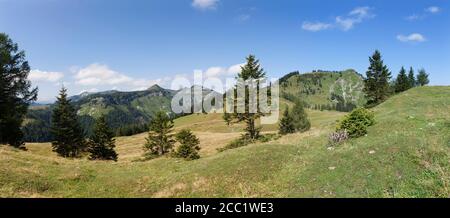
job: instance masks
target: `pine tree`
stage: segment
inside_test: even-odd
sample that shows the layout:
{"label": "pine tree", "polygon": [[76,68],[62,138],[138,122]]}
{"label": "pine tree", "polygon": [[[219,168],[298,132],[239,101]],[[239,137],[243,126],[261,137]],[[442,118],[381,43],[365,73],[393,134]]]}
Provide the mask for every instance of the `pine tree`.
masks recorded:
{"label": "pine tree", "polygon": [[63,157],[79,157],[84,150],[86,144],[84,140],[84,136],[83,131],[77,119],[77,115],[75,109],[67,98],[67,89],[63,87],[53,109],[51,124],[51,132],[54,140],[52,143],[53,151],[57,153]]}
{"label": "pine tree", "polygon": [[294,119],[293,118],[289,111],[289,109],[287,106],[283,113],[283,115],[280,121],[279,126],[279,134],[285,135],[286,134],[294,133],[295,131]]}
{"label": "pine tree", "polygon": [[[256,120],[265,115],[266,114],[262,113],[259,107],[259,103],[257,103],[256,108],[256,112],[251,111],[250,94],[250,89],[256,90],[256,96],[259,96],[259,85],[261,81],[265,79],[265,74],[259,63],[259,60],[256,59],[254,55],[250,55],[246,58],[247,62],[241,69],[241,72],[236,76],[237,82],[236,88],[232,91],[234,95],[237,96],[237,89],[242,88],[245,92],[244,96],[239,97],[235,98],[235,102],[239,103],[235,104],[235,108],[234,113],[231,114],[231,118],[227,115],[224,116],[225,122],[230,123],[232,120],[236,122],[244,122],[246,125],[245,131],[248,138],[252,140],[258,138],[261,128],[256,126]],[[239,112],[236,110],[237,104],[243,104],[245,111],[243,112]],[[247,83],[248,81],[252,81],[252,84]]]}
{"label": "pine tree", "polygon": [[185,130],[182,130],[176,134],[176,138],[180,145],[177,149],[175,153],[176,158],[177,157],[184,158],[188,160],[193,160],[201,158],[198,152],[200,149],[199,145],[200,143],[199,139],[189,130],[183,129]]}
{"label": "pine tree", "polygon": [[410,82],[408,77],[406,74],[406,70],[402,67],[399,73],[395,82],[395,92],[398,93],[405,91],[410,88]]}
{"label": "pine tree", "polygon": [[419,70],[419,72],[417,76],[417,85],[421,86],[425,86],[425,85],[429,84],[429,80],[428,78],[429,76],[424,69],[420,69],[422,70]]}
{"label": "pine tree", "polygon": [[37,88],[31,89],[31,82],[27,78],[30,71],[30,67],[25,59],[25,55],[24,51],[19,51],[18,45],[11,40],[6,34],[0,33],[0,144],[8,144],[15,147],[24,149],[23,135],[21,128],[24,116],[27,112],[29,104],[37,99]]}
{"label": "pine tree", "polygon": [[415,78],[414,71],[412,67],[411,66],[409,72],[408,76],[409,86],[408,88],[413,88],[415,87],[417,83]]}
{"label": "pine tree", "polygon": [[102,116],[96,120],[94,128],[93,133],[88,142],[88,150],[90,154],[90,159],[95,160],[112,160],[117,161],[118,156],[114,149],[115,147],[115,143],[114,134],[107,124],[105,116]]}
{"label": "pine tree", "polygon": [[387,99],[389,95],[389,81],[391,77],[391,74],[386,65],[384,65],[380,52],[377,49],[372,56],[373,57],[369,57],[370,65],[366,73],[366,77],[364,80],[365,88],[364,86],[364,91],[368,100],[367,102],[368,106],[372,106],[380,103]]}
{"label": "pine tree", "polygon": [[311,125],[306,112],[304,109],[303,103],[300,101],[296,101],[294,107],[293,106],[291,117],[292,115],[295,131],[302,132],[308,131],[310,129]]}
{"label": "pine tree", "polygon": [[171,151],[175,142],[171,133],[173,130],[174,125],[172,120],[164,111],[159,111],[150,123],[149,127],[149,131],[148,135],[147,142],[144,146],[144,148],[149,156],[160,156],[165,154]]}

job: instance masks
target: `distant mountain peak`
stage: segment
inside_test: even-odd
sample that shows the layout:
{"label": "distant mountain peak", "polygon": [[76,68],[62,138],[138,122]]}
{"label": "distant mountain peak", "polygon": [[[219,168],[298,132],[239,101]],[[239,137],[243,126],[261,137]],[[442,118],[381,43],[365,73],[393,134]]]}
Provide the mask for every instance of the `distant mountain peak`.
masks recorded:
{"label": "distant mountain peak", "polygon": [[162,87],[157,84],[155,84],[153,85],[146,90],[152,91],[155,91],[163,89]]}

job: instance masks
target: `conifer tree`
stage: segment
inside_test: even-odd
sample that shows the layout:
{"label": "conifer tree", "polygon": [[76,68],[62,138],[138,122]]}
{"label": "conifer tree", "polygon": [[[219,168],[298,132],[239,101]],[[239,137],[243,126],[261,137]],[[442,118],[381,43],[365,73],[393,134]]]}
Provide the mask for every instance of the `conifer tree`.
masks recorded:
{"label": "conifer tree", "polygon": [[287,106],[283,113],[283,115],[280,121],[279,126],[279,134],[285,135],[286,134],[294,133],[295,131],[294,119],[293,118],[290,112],[288,107]]}
{"label": "conifer tree", "polygon": [[302,102],[300,101],[296,101],[294,107],[293,106],[291,117],[292,115],[295,131],[302,132],[308,131],[310,129],[311,125],[306,112],[304,109],[304,106]]}
{"label": "conifer tree", "polygon": [[417,76],[417,85],[421,86],[425,86],[425,85],[429,84],[429,80],[428,78],[429,76],[424,69],[420,69],[422,70],[419,70],[419,72]]}
{"label": "conifer tree", "polygon": [[112,160],[117,161],[118,156],[114,149],[115,147],[115,139],[113,139],[114,135],[113,131],[109,127],[106,120],[105,116],[101,116],[101,117],[97,119],[94,126],[93,133],[88,142],[88,150],[90,154],[90,159],[95,160]]}
{"label": "conifer tree", "polygon": [[388,98],[389,94],[389,81],[391,77],[391,74],[389,70],[386,65],[384,65],[380,52],[377,49],[371,57],[369,57],[370,65],[366,73],[366,77],[364,80],[364,86],[365,84],[364,91],[366,96],[368,100],[367,102],[368,106],[373,106],[378,104],[384,101]]}
{"label": "conifer tree", "polygon": [[173,121],[164,111],[159,111],[152,120],[149,125],[149,131],[148,135],[147,142],[144,146],[144,148],[149,156],[160,156],[165,154],[171,151],[175,142],[172,132],[174,126]]}
{"label": "conifer tree", "polygon": [[55,106],[53,110],[51,122],[51,131],[53,138],[52,146],[54,152],[63,157],[79,157],[85,149],[84,133],[77,119],[77,115],[75,109],[67,98],[67,89],[63,87],[60,92],[60,94],[56,101]]}
{"label": "conifer tree", "polygon": [[201,150],[199,146],[200,142],[199,140],[190,130],[184,129],[182,130],[176,134],[176,138],[180,145],[177,149],[175,153],[176,158],[177,157],[184,158],[188,160],[193,160],[201,158],[197,151]]}
{"label": "conifer tree", "polygon": [[406,74],[406,70],[402,67],[399,73],[395,82],[395,92],[398,93],[405,91],[410,88],[410,81],[407,75]]}
{"label": "conifer tree", "polygon": [[415,78],[414,71],[412,67],[410,67],[409,74],[408,73],[409,88],[413,88],[415,87],[417,83]]}
{"label": "conifer tree", "polygon": [[[265,115],[259,107],[259,103],[257,103],[256,108],[256,112],[252,111],[251,110],[252,103],[250,103],[250,90],[252,89],[256,90],[256,96],[259,96],[260,91],[259,86],[260,82],[265,79],[265,72],[261,67],[258,60],[256,59],[254,55],[249,55],[246,59],[246,64],[241,67],[241,72],[236,76],[237,82],[236,88],[232,91],[234,95],[237,96],[237,87],[244,89],[245,95],[235,98],[235,102],[239,102],[235,105],[234,113],[231,113],[231,117],[227,115],[224,115],[225,122],[230,123],[233,121],[238,123],[243,121],[246,125],[245,131],[246,133],[246,137],[252,140],[258,138],[261,128],[256,126],[256,120]],[[244,106],[245,110],[244,112],[236,111],[237,104],[241,104]],[[248,81],[252,81],[252,84],[249,84]]]}
{"label": "conifer tree", "polygon": [[25,59],[25,55],[24,51],[20,51],[17,44],[12,41],[6,34],[0,33],[0,144],[7,144],[19,148],[24,148],[23,135],[21,128],[23,122],[24,116],[27,112],[29,104],[37,99],[37,88],[31,89],[31,82],[27,78],[30,71],[30,67]]}

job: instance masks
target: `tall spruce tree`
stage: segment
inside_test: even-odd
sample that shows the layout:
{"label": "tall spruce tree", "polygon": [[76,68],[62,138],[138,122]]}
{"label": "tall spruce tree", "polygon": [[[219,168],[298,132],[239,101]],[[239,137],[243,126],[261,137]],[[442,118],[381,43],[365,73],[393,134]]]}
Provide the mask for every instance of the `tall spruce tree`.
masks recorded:
{"label": "tall spruce tree", "polygon": [[304,109],[304,103],[298,100],[297,100],[292,110],[292,114],[295,131],[300,132],[304,132],[309,130],[311,126],[308,116],[305,110]]}
{"label": "tall spruce tree", "polygon": [[147,142],[144,146],[144,149],[148,152],[147,155],[152,156],[160,156],[165,154],[171,151],[175,142],[172,132],[174,126],[173,121],[164,111],[159,111],[150,123],[149,127],[149,131],[148,135]]}
{"label": "tall spruce tree", "polygon": [[52,147],[54,152],[63,157],[80,157],[81,153],[85,150],[86,146],[84,139],[84,134],[82,129],[77,118],[76,111],[67,98],[67,89],[63,87],[61,90],[54,107],[52,115],[51,124],[51,133],[53,137]]}
{"label": "tall spruce tree", "polygon": [[294,120],[290,112],[288,107],[287,106],[283,113],[283,115],[279,123],[279,134],[285,135],[286,134],[294,133],[296,131],[295,129]]}
{"label": "tall spruce tree", "polygon": [[410,81],[407,75],[406,74],[406,70],[402,67],[396,79],[395,84],[395,92],[398,93],[408,90],[410,87]]}
{"label": "tall spruce tree", "polygon": [[192,133],[192,131],[185,129],[184,129],[182,130],[176,134],[176,138],[177,140],[180,144],[177,149],[175,153],[176,158],[177,157],[184,158],[188,160],[192,160],[201,158],[198,152],[200,149],[200,145],[199,147],[200,142],[198,138]]}
{"label": "tall spruce tree", "polygon": [[88,150],[90,154],[90,159],[95,160],[112,160],[117,161],[118,156],[115,150],[114,151],[115,145],[115,139],[113,139],[114,135],[113,131],[109,127],[106,120],[105,116],[101,116],[101,117],[97,119],[94,126],[93,133],[88,142]]}
{"label": "tall spruce tree", "polygon": [[[241,72],[236,76],[237,82],[236,86],[233,92],[235,99],[235,108],[234,113],[231,113],[231,116],[225,115],[225,122],[229,123],[234,122],[244,122],[246,125],[245,131],[246,133],[246,137],[252,140],[258,138],[261,128],[256,126],[256,120],[265,115],[262,111],[259,104],[259,97],[257,97],[256,101],[256,111],[252,111],[253,106],[255,106],[255,103],[250,101],[251,95],[250,96],[251,90],[256,90],[255,92],[256,96],[259,96],[260,89],[259,90],[259,85],[265,78],[265,73],[259,62],[254,55],[249,55],[246,59],[246,64],[241,67]],[[241,89],[244,90],[244,96],[237,96],[237,89]],[[242,105],[245,111],[238,111],[238,105]],[[224,113],[228,113],[227,111]]]}
{"label": "tall spruce tree", "polygon": [[391,77],[391,74],[389,70],[386,65],[384,65],[380,52],[377,49],[369,59],[370,65],[366,73],[366,77],[364,80],[365,85],[364,90],[366,96],[368,100],[367,103],[368,106],[373,106],[378,104],[384,101],[388,98],[390,89],[389,85],[389,81]]}
{"label": "tall spruce tree", "polygon": [[413,68],[411,66],[408,74],[408,78],[409,86],[408,88],[414,88],[417,84],[415,77]]}
{"label": "tall spruce tree", "polygon": [[27,112],[29,104],[37,99],[37,88],[31,88],[31,82],[27,78],[30,71],[30,67],[25,59],[25,55],[24,51],[20,51],[17,44],[12,41],[6,34],[0,32],[0,144],[7,144],[19,148],[24,148],[23,135],[21,128],[23,122],[24,116]]}
{"label": "tall spruce tree", "polygon": [[428,78],[429,76],[424,69],[420,69],[422,70],[419,70],[417,77],[417,85],[422,86],[428,85],[429,84],[429,80]]}

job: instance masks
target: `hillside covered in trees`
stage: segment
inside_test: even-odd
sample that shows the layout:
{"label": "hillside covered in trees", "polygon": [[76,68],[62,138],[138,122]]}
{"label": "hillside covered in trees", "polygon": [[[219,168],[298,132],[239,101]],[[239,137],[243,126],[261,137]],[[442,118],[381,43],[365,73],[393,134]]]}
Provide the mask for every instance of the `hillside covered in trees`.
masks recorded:
{"label": "hillside covered in trees", "polygon": [[363,81],[363,77],[354,70],[346,70],[344,71],[315,71],[311,73],[299,74],[301,73],[295,72],[291,73],[280,79],[281,96],[284,98],[289,100],[300,99],[306,103],[307,107],[318,110],[334,110],[347,112],[357,107],[362,106],[366,103],[363,91],[364,84]]}

